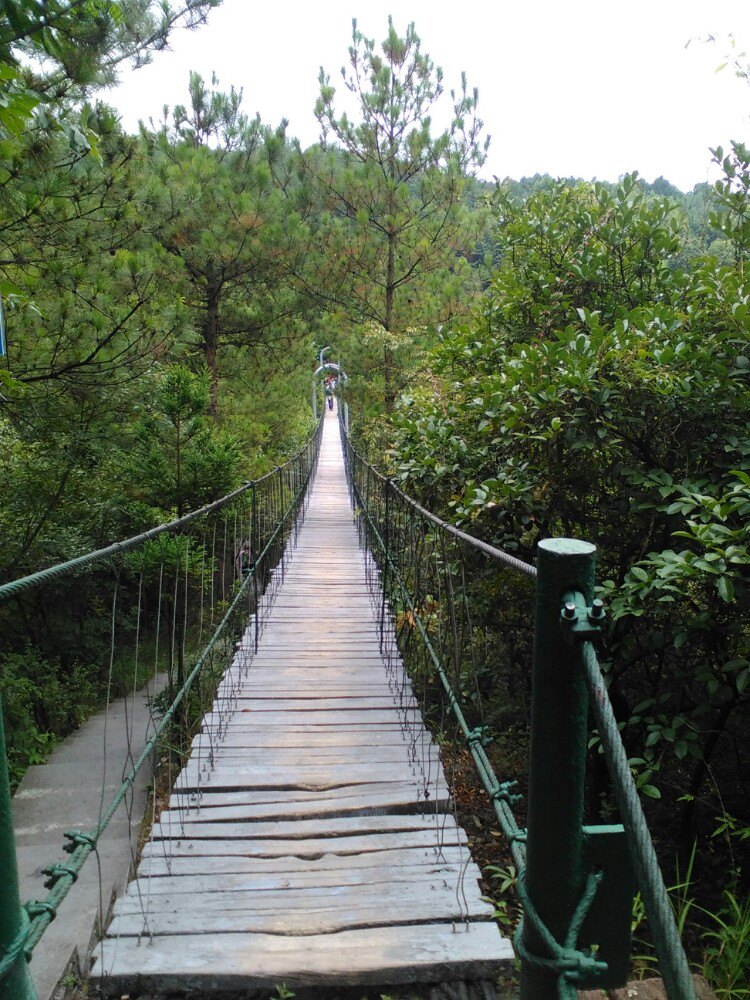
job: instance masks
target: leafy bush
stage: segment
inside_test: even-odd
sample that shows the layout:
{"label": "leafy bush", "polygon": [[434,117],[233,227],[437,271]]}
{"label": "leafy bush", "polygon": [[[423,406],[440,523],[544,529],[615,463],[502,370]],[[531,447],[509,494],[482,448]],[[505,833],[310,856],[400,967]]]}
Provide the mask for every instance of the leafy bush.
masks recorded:
{"label": "leafy bush", "polygon": [[38,650],[28,647],[25,651],[7,655],[0,666],[0,687],[11,781],[13,785],[17,784],[28,765],[42,763],[57,744],[58,740],[78,727],[97,705],[101,696],[100,687],[91,668],[76,663],[69,671],[64,670],[59,661],[45,659]]}
{"label": "leafy bush", "polygon": [[[687,851],[693,840],[697,811],[710,821],[727,801],[740,812],[750,710],[750,636],[746,625],[750,603],[750,384],[750,286],[744,274],[742,252],[731,267],[710,259],[695,260],[688,272],[675,267],[680,227],[667,202],[647,196],[633,177],[626,177],[613,193],[602,186],[555,184],[518,207],[500,195],[498,225],[501,260],[475,321],[452,330],[432,354],[432,377],[401,402],[391,454],[392,468],[410,490],[479,536],[531,559],[539,539],[556,535],[587,538],[599,546],[599,577],[611,611],[604,666],[630,758],[645,793],[681,804],[663,817],[669,825],[681,811],[681,828],[671,832]],[[720,231],[731,237],[733,220],[725,218]],[[744,220],[734,211],[744,239]]]}

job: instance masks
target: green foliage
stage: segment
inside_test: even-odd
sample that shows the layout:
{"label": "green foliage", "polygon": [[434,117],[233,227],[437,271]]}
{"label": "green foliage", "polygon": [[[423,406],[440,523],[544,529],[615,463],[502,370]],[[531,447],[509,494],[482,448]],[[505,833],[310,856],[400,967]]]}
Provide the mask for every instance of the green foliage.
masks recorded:
{"label": "green foliage", "polygon": [[31,0],[16,0],[3,8],[7,20],[0,28],[0,60],[13,62],[21,54],[38,62],[40,70],[37,85],[42,93],[55,92],[58,99],[81,92],[78,88],[100,87],[115,82],[117,69],[124,61],[140,65],[149,61],[152,52],[164,48],[170,31],[175,27],[193,28],[203,23],[211,8],[217,6],[220,0],[184,0],[176,5],[148,0],[74,0],[48,0],[42,5]]}
{"label": "green foliage", "polygon": [[148,163],[146,196],[150,236],[170,256],[173,278],[189,305],[190,320],[211,377],[211,414],[219,415],[218,387],[226,351],[233,347],[235,361],[244,369],[264,356],[283,357],[304,334],[303,304],[289,275],[306,238],[306,230],[297,208],[299,190],[295,182],[295,165],[286,139],[284,122],[275,130],[262,125],[257,115],[252,121],[241,110],[242,94],[232,88],[228,94],[206,87],[200,75],[193,73],[190,78],[191,106],[174,108],[174,128],[164,125],[158,133],[142,131],[141,146]]}
{"label": "green foliage", "polygon": [[720,1000],[739,1000],[750,995],[750,899],[741,900],[731,890],[723,893],[723,908],[716,913],[710,913],[710,929],[705,932],[703,941],[706,948],[702,971]]}
{"label": "green foliage", "polygon": [[136,428],[136,447],[132,457],[138,467],[141,486],[138,497],[153,507],[176,512],[178,516],[230,491],[239,481],[241,457],[236,440],[206,418],[210,402],[210,378],[207,370],[195,374],[182,365],[172,365],[163,369],[155,381],[152,403]]}
{"label": "green foliage", "polygon": [[591,539],[599,546],[599,579],[610,609],[604,668],[634,773],[644,796],[680,804],[675,837],[683,846],[692,841],[699,817],[705,829],[725,797],[744,816],[738,789],[743,765],[725,750],[735,743],[744,747],[750,710],[749,583],[750,427],[748,286],[744,275],[745,233],[736,192],[745,191],[748,169],[738,149],[713,222],[732,241],[734,264],[696,257],[682,270],[681,224],[669,202],[646,192],[632,175],[616,186],[552,183],[532,193],[521,206],[501,190],[497,198],[499,261],[473,322],[454,325],[429,357],[430,373],[404,397],[396,415],[390,462],[408,490],[483,538],[532,560],[538,539],[556,535]]}
{"label": "green foliage", "polygon": [[285,983],[276,985],[274,993],[268,1000],[292,1000],[296,995],[293,991],[287,988]]}
{"label": "green foliage", "polygon": [[0,668],[0,697],[2,701],[11,783],[16,785],[28,765],[43,763],[60,738],[79,726],[98,702],[101,690],[90,668],[77,662],[67,669],[57,660],[44,659],[39,650],[29,647],[22,652],[4,656]]}
{"label": "green foliage", "polygon": [[637,181],[637,174],[626,175],[614,190],[603,184],[590,185],[555,182],[533,195],[521,206],[515,204],[507,188],[501,187],[495,196],[501,264],[492,278],[484,317],[492,330],[510,327],[516,336],[548,337],[565,328],[578,309],[597,311],[604,325],[642,304],[650,304],[664,296],[670,280],[669,260],[678,251],[674,205],[666,199],[647,197]]}
{"label": "green foliage", "polygon": [[[696,845],[694,844],[689,858],[684,876],[680,876],[679,867],[677,881],[666,889],[680,939],[683,940],[690,920],[695,914],[696,910],[693,892],[693,878],[696,850]],[[633,956],[634,966],[642,979],[647,975],[659,976],[658,963],[652,946],[641,937],[645,929],[646,911],[640,891],[634,898],[631,925],[631,931],[636,945],[646,949],[641,953]]]}
{"label": "green foliage", "polygon": [[721,168],[723,176],[714,186],[718,207],[710,219],[711,225],[721,232],[734,248],[737,260],[741,263],[750,248],[750,152],[746,146],[739,142],[731,142],[731,152],[725,155],[722,146],[712,150],[713,162]]}
{"label": "green foliage", "polygon": [[[684,939],[689,933],[699,937],[703,946],[703,957],[695,967],[705,978],[718,997],[724,1000],[739,1000],[750,995],[747,985],[750,980],[750,897],[743,901],[731,888],[722,892],[720,905],[714,910],[698,904],[695,898],[695,885],[693,879],[695,845],[684,876],[667,889],[680,936]],[[635,967],[641,977],[659,974],[658,964],[651,948],[646,945],[646,950],[634,956]],[[634,900],[632,928],[637,944],[642,947],[645,943],[639,937],[645,926],[645,912],[640,894]]]}
{"label": "green foliage", "polygon": [[[469,214],[464,205],[467,170],[482,162],[487,144],[480,141],[482,122],[477,116],[478,91],[469,91],[464,75],[459,90],[450,92],[454,110],[448,126],[441,133],[432,133],[432,114],[444,94],[442,72],[423,51],[413,23],[401,37],[389,17],[388,32],[378,51],[374,41],[364,36],[354,20],[349,68],[341,71],[345,85],[357,103],[357,119],[336,112],[336,91],[323,69],[319,72],[320,94],[314,109],[321,126],[322,149],[307,152],[304,163],[323,204],[318,231],[324,275],[315,274],[319,294],[353,323],[375,323],[389,333],[405,334],[409,329],[445,320],[461,308],[461,300],[473,282],[467,259],[479,234],[478,213]],[[382,375],[386,407],[393,405],[397,388],[393,354],[387,343],[383,350]]]}

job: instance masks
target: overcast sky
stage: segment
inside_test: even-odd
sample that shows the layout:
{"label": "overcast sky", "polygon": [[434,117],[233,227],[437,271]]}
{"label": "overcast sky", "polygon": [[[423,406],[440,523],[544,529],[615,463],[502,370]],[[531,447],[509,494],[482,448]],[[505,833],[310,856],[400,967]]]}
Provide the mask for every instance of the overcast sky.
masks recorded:
{"label": "overcast sky", "polygon": [[[633,169],[650,181],[662,174],[683,190],[712,177],[708,148],[734,139],[750,140],[750,87],[729,71],[714,72],[729,49],[728,34],[734,34],[740,52],[750,45],[750,3],[746,0],[549,0],[458,3],[441,0],[401,0],[394,2],[342,0],[289,0],[259,4],[246,0],[225,0],[201,30],[173,34],[170,51],[155,55],[152,66],[123,74],[121,85],[105,97],[120,110],[125,128],[136,129],[139,119],[160,118],[162,105],[186,102],[188,70],[195,69],[208,79],[215,70],[223,87],[243,87],[245,110],[272,125],[287,117],[291,132],[306,146],[318,139],[318,127],[312,111],[318,89],[317,74],[322,64],[335,84],[348,53],[353,15],[364,33],[379,40],[385,36],[389,11],[401,32],[413,19],[425,51],[444,69],[446,89],[458,83],[462,69],[480,92],[480,114],[492,139],[489,157],[481,175],[518,178],[536,173],[612,180]],[[716,36],[716,44],[701,42],[709,34]]]}

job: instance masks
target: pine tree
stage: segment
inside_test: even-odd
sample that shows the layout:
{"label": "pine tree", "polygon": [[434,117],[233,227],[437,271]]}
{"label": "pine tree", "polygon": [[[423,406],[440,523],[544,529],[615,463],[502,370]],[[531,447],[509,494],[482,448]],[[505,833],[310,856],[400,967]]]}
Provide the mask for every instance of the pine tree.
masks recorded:
{"label": "pine tree", "polygon": [[[478,90],[469,91],[464,74],[458,91],[451,91],[452,115],[448,127],[434,133],[432,115],[444,95],[443,73],[422,50],[413,22],[401,38],[389,17],[388,34],[377,52],[375,42],[361,34],[354,20],[348,70],[342,69],[344,84],[357,103],[358,121],[335,110],[336,91],[322,67],[320,73],[320,94],[314,110],[321,126],[322,155],[312,150],[305,159],[328,207],[321,260],[323,290],[356,321],[375,322],[387,334],[447,318],[467,271],[464,256],[470,252],[477,233],[462,204],[467,172],[483,162],[489,140],[481,140],[483,123],[477,116]],[[390,408],[395,398],[392,348],[386,335],[383,362],[385,401]]]}

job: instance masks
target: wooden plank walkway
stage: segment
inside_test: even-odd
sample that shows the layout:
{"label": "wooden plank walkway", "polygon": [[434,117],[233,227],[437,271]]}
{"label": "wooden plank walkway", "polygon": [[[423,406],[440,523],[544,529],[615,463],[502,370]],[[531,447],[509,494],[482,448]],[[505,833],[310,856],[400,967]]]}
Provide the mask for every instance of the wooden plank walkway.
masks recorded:
{"label": "wooden plank walkway", "polygon": [[[469,856],[465,833],[455,821],[437,750],[410,703],[407,722],[399,706],[410,693],[406,677],[389,675],[380,655],[376,624],[348,498],[335,415],[327,413],[317,477],[296,550],[249,672],[231,669],[169,801],[144,850],[137,876],[117,903],[106,937],[97,948],[94,973],[107,993],[197,991],[204,997],[232,990],[272,990],[282,982],[292,989],[390,985],[491,979],[513,956],[492,918],[492,906],[480,899],[479,872]],[[215,747],[207,768],[208,745]]]}

